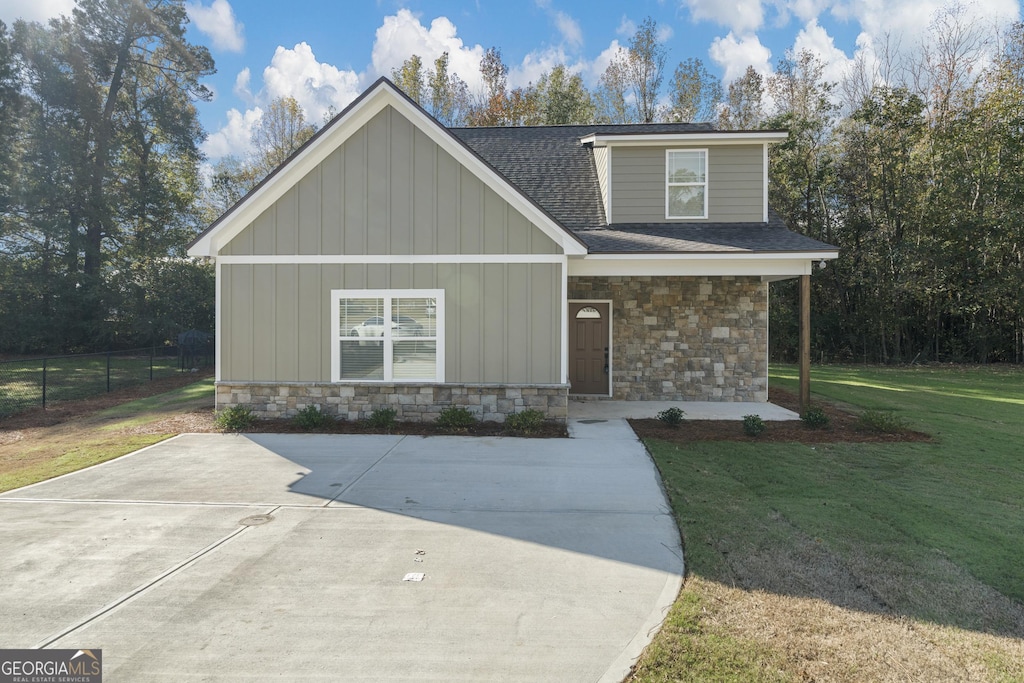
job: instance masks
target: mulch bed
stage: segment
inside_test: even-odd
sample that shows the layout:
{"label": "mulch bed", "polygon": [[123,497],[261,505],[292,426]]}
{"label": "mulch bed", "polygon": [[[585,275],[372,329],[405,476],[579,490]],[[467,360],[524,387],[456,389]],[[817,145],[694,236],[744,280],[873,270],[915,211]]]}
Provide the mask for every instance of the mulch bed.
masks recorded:
{"label": "mulch bed", "polygon": [[[669,426],[656,419],[630,419],[630,424],[639,437],[682,443],[698,441],[779,442],[814,444],[843,442],[848,443],[929,442],[933,440],[930,435],[912,430],[905,430],[894,433],[883,433],[858,429],[857,415],[833,404],[818,401],[813,404],[822,409],[830,419],[830,425],[823,429],[811,429],[799,420],[766,422],[767,428],[759,437],[751,437],[744,434],[742,421],[720,420],[686,420],[678,427]],[[770,400],[774,404],[799,412],[799,397],[782,389],[771,389]],[[751,405],[750,414],[757,414],[756,406]],[[685,403],[680,406],[685,412]]]}
{"label": "mulch bed", "polygon": [[[504,425],[492,421],[480,422],[464,431],[445,431],[430,423],[396,421],[391,430],[372,427],[365,421],[336,420],[323,428],[308,430],[300,428],[288,419],[259,419],[254,425],[241,430],[242,433],[306,433],[329,434],[367,434],[371,435],[394,434],[420,436],[444,436],[448,435],[484,437],[491,436],[510,436],[504,430]],[[568,436],[565,426],[551,422],[546,422],[537,430],[528,434],[516,434],[515,436],[530,438],[559,438]],[[222,431],[215,427],[213,431]]]}

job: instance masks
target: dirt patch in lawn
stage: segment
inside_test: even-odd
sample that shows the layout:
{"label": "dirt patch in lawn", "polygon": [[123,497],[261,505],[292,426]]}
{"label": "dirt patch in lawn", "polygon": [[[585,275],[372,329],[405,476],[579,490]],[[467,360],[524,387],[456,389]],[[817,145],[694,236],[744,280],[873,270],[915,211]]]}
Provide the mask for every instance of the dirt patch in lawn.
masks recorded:
{"label": "dirt patch in lawn", "polygon": [[[685,420],[676,428],[653,418],[628,420],[635,431],[641,439],[657,439],[671,442],[718,441],[805,443],[809,444],[842,442],[853,443],[874,443],[920,441],[926,442],[934,440],[930,435],[907,429],[889,433],[866,430],[859,426],[857,414],[841,406],[818,401],[813,405],[822,409],[829,418],[828,427],[817,429],[808,427],[800,420],[766,422],[766,430],[756,437],[745,435],[742,422],[737,420]],[[782,389],[771,389],[771,402],[799,413],[799,397]],[[750,414],[757,414],[756,406],[751,406]]]}

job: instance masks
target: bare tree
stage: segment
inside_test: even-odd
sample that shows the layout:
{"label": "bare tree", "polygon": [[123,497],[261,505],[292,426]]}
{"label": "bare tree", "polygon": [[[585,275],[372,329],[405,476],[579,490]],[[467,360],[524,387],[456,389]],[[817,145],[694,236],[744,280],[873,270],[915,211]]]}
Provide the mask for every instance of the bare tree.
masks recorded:
{"label": "bare tree", "polygon": [[690,58],[678,64],[673,76],[669,119],[673,121],[689,122],[696,121],[710,121],[717,117],[719,106],[723,98],[723,92],[720,80],[709,72],[700,59]]}
{"label": "bare tree", "polygon": [[726,101],[720,113],[718,124],[720,128],[739,130],[756,128],[761,122],[763,118],[763,93],[764,89],[763,78],[752,66],[748,66],[743,76],[729,84]]}

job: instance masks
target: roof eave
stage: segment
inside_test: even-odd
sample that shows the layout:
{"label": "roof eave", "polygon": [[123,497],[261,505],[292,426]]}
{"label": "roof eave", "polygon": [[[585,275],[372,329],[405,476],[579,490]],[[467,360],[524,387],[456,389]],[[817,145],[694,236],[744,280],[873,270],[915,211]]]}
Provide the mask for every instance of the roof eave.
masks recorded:
{"label": "roof eave", "polygon": [[598,147],[609,146],[646,146],[666,144],[703,144],[716,145],[725,144],[780,143],[788,139],[789,134],[788,130],[770,130],[768,131],[700,131],[671,133],[605,134],[591,134],[580,138],[581,144],[588,144]]}
{"label": "roof eave", "polygon": [[597,251],[592,250],[587,254],[580,257],[589,260],[606,260],[629,259],[652,260],[666,260],[690,258],[727,259],[789,259],[818,261],[823,260],[836,260],[839,255],[838,250],[726,250],[704,251],[693,250],[687,251]]}

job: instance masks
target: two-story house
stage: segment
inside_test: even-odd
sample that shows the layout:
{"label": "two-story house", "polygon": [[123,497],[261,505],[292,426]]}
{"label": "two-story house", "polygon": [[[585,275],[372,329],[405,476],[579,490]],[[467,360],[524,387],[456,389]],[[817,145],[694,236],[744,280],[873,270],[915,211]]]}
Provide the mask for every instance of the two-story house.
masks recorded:
{"label": "two-story house", "polygon": [[446,405],[465,405],[485,420],[533,407],[555,418],[566,418],[569,395],[597,395],[629,400],[710,400],[763,402],[767,400],[768,282],[810,274],[815,263],[838,256],[835,248],[788,230],[768,207],[768,146],[786,139],[786,131],[718,131],[705,124],[608,125],[446,129],[385,79],[381,79],[192,243],[188,254],[216,259],[217,406],[245,405],[266,416],[286,416],[309,404],[354,419],[382,407],[396,408],[400,419],[430,419]]}

